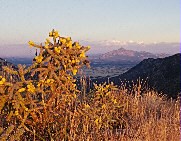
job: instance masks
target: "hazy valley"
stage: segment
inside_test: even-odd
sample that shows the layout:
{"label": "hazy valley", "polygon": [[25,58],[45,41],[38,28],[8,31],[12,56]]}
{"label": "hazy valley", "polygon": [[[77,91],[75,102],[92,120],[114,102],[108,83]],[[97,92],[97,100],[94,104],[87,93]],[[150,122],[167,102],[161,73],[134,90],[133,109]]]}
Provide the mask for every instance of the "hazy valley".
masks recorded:
{"label": "hazy valley", "polygon": [[[120,85],[122,80],[135,81],[137,81],[139,78],[144,80],[148,83],[149,87],[160,91],[167,94],[168,91],[169,95],[173,95],[174,98],[177,97],[177,93],[179,92],[179,84],[180,82],[178,78],[180,77],[179,73],[179,57],[176,59],[172,61],[172,59],[163,64],[155,64],[154,62],[160,62],[156,59],[160,60],[171,55],[167,54],[159,53],[161,54],[155,54],[143,51],[139,51],[127,50],[123,48],[119,48],[119,49],[107,52],[108,53],[100,54],[93,54],[88,55],[89,57],[90,64],[91,68],[84,67],[80,70],[76,77],[79,79],[80,77],[85,76],[90,79],[91,83],[101,83],[111,81],[118,85]],[[29,58],[10,57],[5,59],[8,61],[16,65],[19,64],[24,64],[29,67],[32,63],[33,58]],[[155,74],[157,70],[158,71],[164,71],[162,70],[167,71],[163,73],[167,73],[169,74],[169,71],[173,70],[175,70],[176,74],[173,74],[175,72],[170,72],[170,76],[173,75],[171,74],[176,75],[176,78],[173,78],[172,82],[166,78],[169,75],[166,76],[165,75],[161,73]],[[176,62],[176,66],[170,70],[169,70],[169,67]],[[134,68],[139,68],[137,71],[134,71]],[[165,87],[164,83],[171,83],[166,85]],[[169,90],[164,91],[164,88],[166,88]],[[153,70],[153,72],[147,71],[148,70]],[[140,67],[139,69],[140,64],[142,64],[141,69]],[[158,66],[155,69],[154,66]],[[152,61],[153,59],[153,64],[152,65]],[[153,75],[157,75],[156,77]],[[170,65],[168,64],[171,63]],[[167,68],[165,67],[168,66]],[[159,78],[158,80],[156,79]]]}

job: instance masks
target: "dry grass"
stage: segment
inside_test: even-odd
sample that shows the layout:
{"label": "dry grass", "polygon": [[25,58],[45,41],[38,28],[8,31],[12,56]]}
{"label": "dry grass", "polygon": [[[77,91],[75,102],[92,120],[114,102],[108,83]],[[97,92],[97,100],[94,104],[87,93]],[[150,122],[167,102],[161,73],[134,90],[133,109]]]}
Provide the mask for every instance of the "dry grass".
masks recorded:
{"label": "dry grass", "polygon": [[149,92],[148,92],[142,96],[137,97],[131,96],[132,95],[127,96],[129,100],[128,121],[129,126],[128,127],[128,132],[127,136],[128,136],[130,140],[146,140],[159,141],[157,140],[164,141],[179,141],[180,139],[180,104],[179,100],[175,101],[176,100],[167,100],[163,97],[158,96],[157,92],[151,91]]}
{"label": "dry grass", "polygon": [[[59,109],[54,117],[51,116],[51,111],[47,112],[48,117],[41,117],[44,118],[48,118],[39,123],[38,119],[33,125],[33,122],[31,126],[26,124],[21,130],[21,132],[24,127],[24,130],[19,138],[19,139],[24,140],[57,140],[70,140],[74,141],[79,140],[81,141],[86,140],[92,140],[97,141],[102,140],[106,140],[145,141],[180,141],[180,105],[179,100],[169,100],[164,97],[159,96],[156,92],[152,91],[145,92],[143,96],[132,94],[125,90],[116,89],[113,85],[105,85],[103,86],[97,86],[97,89],[89,96],[85,97],[83,101],[80,102],[80,98],[76,98],[70,105],[66,105],[63,109]],[[10,134],[6,137],[8,130],[2,131],[1,140],[3,137],[15,139],[11,136],[14,134],[13,129]],[[15,128],[13,123],[10,127]],[[18,127],[15,131],[20,130]],[[26,127],[31,128],[26,130]]]}

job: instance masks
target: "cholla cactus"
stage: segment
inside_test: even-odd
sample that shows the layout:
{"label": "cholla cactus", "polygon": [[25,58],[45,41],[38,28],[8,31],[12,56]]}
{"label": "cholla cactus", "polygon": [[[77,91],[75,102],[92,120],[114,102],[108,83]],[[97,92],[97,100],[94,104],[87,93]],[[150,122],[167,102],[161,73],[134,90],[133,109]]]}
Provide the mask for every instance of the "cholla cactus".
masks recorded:
{"label": "cholla cactus", "polygon": [[[89,66],[89,62],[85,53],[90,49],[89,45],[88,47],[81,46],[78,42],[73,42],[70,37],[61,37],[58,31],[53,30],[49,33],[49,37],[52,38],[52,42],[48,37],[44,43],[39,45],[34,43],[33,41],[29,41],[29,46],[37,48],[40,50],[39,54],[33,60],[33,65],[27,68],[24,66],[18,65],[18,70],[12,70],[6,67],[5,66],[4,70],[11,74],[18,76],[18,80],[13,83],[6,82],[6,79],[0,76],[0,97],[1,101],[0,105],[0,109],[3,114],[0,116],[7,117],[5,121],[1,121],[1,123],[10,121],[16,123],[17,130],[23,127],[26,131],[34,133],[35,128],[40,128],[37,130],[44,130],[49,126],[49,128],[57,127],[63,131],[66,127],[63,125],[67,124],[67,121],[56,117],[66,116],[67,112],[72,110],[69,107],[75,102],[76,96],[79,92],[76,87],[74,75],[77,74],[79,69],[84,65]],[[45,140],[51,134],[47,131],[48,132],[43,132]],[[40,134],[36,134],[37,138],[41,139]],[[5,124],[3,127],[5,128]]]}

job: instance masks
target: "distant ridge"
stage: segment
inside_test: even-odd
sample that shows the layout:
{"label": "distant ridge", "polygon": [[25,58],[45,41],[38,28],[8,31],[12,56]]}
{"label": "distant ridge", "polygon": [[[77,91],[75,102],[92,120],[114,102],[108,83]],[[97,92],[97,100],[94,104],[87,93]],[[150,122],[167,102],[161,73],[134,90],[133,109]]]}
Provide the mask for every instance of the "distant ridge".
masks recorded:
{"label": "distant ridge", "polygon": [[13,64],[5,59],[4,59],[0,57],[0,64],[3,65],[8,65],[6,64],[10,65],[14,65]]}
{"label": "distant ridge", "polygon": [[124,80],[124,79],[128,80],[132,80],[136,81],[139,77],[140,78],[145,80],[148,79],[148,83],[151,87],[155,89],[159,92],[163,92],[163,94],[167,94],[170,97],[176,98],[177,97],[179,92],[180,92],[180,58],[181,54],[179,53],[165,58],[151,59],[146,59],[141,62],[137,65],[125,73],[117,77],[113,78],[111,78],[116,84],[120,83],[120,80]]}
{"label": "distant ridge", "polygon": [[119,48],[119,49],[111,51],[102,55],[101,55],[99,59],[102,60],[115,62],[122,61],[126,61],[139,62],[145,59],[152,58],[163,58],[170,55],[166,54],[153,54],[148,52],[142,51],[138,51],[128,50],[123,48]]}
{"label": "distant ridge", "polygon": [[3,73],[1,71],[3,70],[3,66],[10,66],[11,68],[15,68],[16,70],[17,66],[16,66],[12,63],[8,61],[7,60],[0,57],[0,75]]}
{"label": "distant ridge", "polygon": [[[120,85],[121,83],[121,81],[125,81],[126,80],[131,82],[132,81],[136,82],[139,79],[147,80],[147,81],[149,87],[154,89],[160,93],[166,94],[168,97],[177,98],[179,93],[180,93],[180,61],[181,53],[179,53],[172,56],[167,57],[163,58],[159,58],[155,59],[152,58],[146,59],[142,61],[137,65],[126,72],[118,76],[109,78],[110,83],[111,81],[115,83],[113,84]],[[108,81],[108,77],[104,78],[102,78],[95,80],[98,83],[102,83],[106,81]]]}

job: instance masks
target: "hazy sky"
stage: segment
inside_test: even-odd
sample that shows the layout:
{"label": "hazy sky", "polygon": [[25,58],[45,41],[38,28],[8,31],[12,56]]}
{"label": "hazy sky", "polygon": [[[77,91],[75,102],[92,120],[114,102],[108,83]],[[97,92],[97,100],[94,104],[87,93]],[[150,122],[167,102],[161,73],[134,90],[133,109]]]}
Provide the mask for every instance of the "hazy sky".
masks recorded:
{"label": "hazy sky", "polygon": [[127,41],[131,40],[136,41],[144,41],[145,43],[158,42],[180,42],[180,0],[0,0],[0,44],[25,44],[29,40],[33,40],[36,42],[43,42],[47,36],[49,31],[56,28],[62,35],[71,36],[75,40],[95,41],[106,40],[112,40]]}

